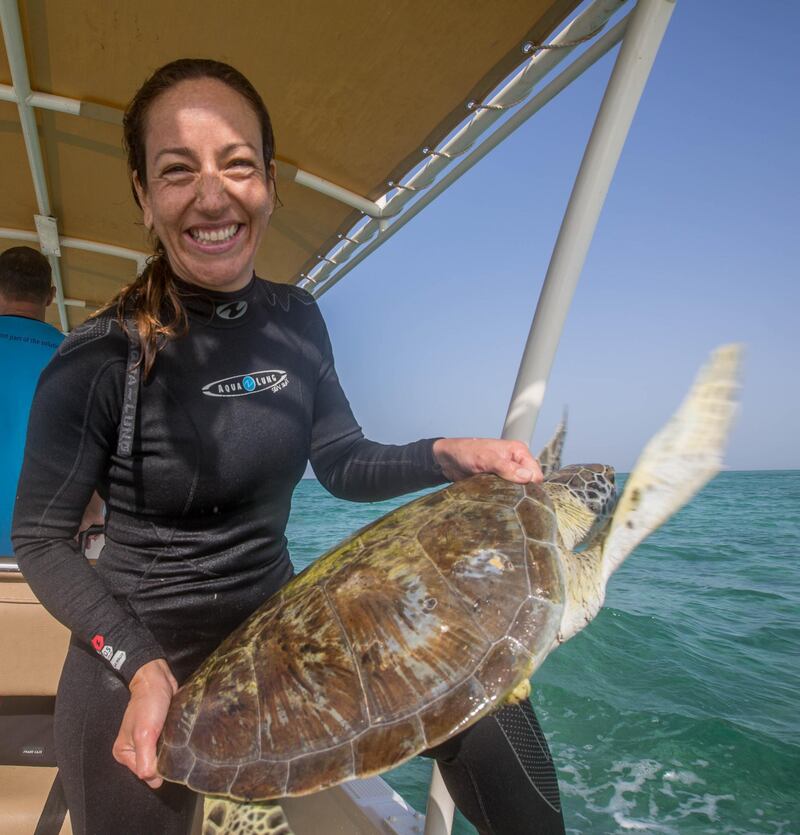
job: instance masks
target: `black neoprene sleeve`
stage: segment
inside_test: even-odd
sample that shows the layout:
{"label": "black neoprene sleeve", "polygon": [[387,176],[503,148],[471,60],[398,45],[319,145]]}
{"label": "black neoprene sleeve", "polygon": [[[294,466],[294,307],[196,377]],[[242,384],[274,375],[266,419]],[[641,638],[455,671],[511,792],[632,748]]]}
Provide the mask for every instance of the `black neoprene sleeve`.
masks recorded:
{"label": "black neoprene sleeve", "polygon": [[102,635],[103,647],[111,647],[110,664],[116,652],[125,652],[113,663],[127,682],[141,665],[165,654],[146,627],[114,598],[97,572],[79,552],[75,539],[82,513],[94,490],[104,481],[111,447],[115,443],[121,397],[123,359],[112,355],[99,361],[96,352],[87,352],[50,363],[41,376],[31,413],[25,459],[15,517],[14,546],[19,565],[35,594],[52,615],[67,626],[80,640],[97,645]]}

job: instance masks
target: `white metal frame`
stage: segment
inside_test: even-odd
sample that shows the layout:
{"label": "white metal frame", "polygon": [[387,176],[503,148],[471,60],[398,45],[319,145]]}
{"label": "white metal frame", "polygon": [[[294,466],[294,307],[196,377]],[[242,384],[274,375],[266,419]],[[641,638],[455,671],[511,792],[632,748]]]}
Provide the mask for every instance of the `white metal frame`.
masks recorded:
{"label": "white metal frame", "polygon": [[[563,71],[523,105],[518,111],[454,165],[401,214],[380,228],[367,225],[359,230],[355,237],[359,242],[371,241],[345,264],[338,251],[329,262],[340,267],[324,282],[315,287],[304,285],[317,297],[321,296],[374,251],[400,230],[414,217],[469,170],[501,142],[622,40],[629,14],[594,43]],[[368,236],[362,231],[368,228],[372,228],[372,235]]]}
{"label": "white metal frame", "polygon": [[640,0],[633,11],[586,149],[564,217],[541,292],[521,362],[503,430],[503,437],[530,442],[547,385],[547,381],[569,308],[610,184],[639,101],[674,8],[675,0]]}
{"label": "white metal frame", "polygon": [[[114,245],[65,236],[59,236],[59,242],[62,247],[108,255],[135,262],[137,266],[137,274],[141,273],[149,256],[144,252]],[[39,242],[38,232],[4,227],[0,227],[0,239],[4,239],[34,242]]]}
{"label": "white metal frame", "polygon": [[[383,214],[353,228],[328,254],[318,256],[319,263],[298,281],[317,298],[333,286],[368,255],[387,240],[436,196],[470,168],[482,155],[480,150],[489,130],[505,113],[525,100],[539,81],[567,57],[578,45],[598,31],[629,0],[596,0],[552,38],[549,48],[533,55],[501,89],[484,103],[471,102],[473,115],[439,149],[421,148],[422,165],[403,183],[388,183],[389,191],[377,201]],[[460,159],[470,151],[473,163],[466,165]],[[435,181],[448,171],[446,185]]]}

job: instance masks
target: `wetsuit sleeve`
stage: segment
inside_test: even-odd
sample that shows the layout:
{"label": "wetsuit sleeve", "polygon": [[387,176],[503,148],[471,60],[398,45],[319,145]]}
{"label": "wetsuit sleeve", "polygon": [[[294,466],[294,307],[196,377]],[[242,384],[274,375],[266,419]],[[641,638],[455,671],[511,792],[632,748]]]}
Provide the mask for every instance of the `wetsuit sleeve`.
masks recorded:
{"label": "wetsuit sleeve", "polygon": [[376,501],[444,483],[445,479],[433,455],[433,444],[436,439],[426,439],[403,445],[387,445],[374,442],[365,438],[339,382],[327,330],[317,309],[318,321],[318,346],[321,357],[314,406],[310,458],[316,476],[326,489],[337,497],[355,501]]}
{"label": "wetsuit sleeve", "polygon": [[91,645],[127,683],[142,664],[165,655],[145,626],[116,600],[74,542],[82,514],[95,488],[102,483],[115,442],[121,405],[125,359],[100,350],[80,347],[76,350],[56,356],[42,374],[32,406],[23,466],[17,493],[12,538],[20,570],[45,608],[73,632],[74,637]]}

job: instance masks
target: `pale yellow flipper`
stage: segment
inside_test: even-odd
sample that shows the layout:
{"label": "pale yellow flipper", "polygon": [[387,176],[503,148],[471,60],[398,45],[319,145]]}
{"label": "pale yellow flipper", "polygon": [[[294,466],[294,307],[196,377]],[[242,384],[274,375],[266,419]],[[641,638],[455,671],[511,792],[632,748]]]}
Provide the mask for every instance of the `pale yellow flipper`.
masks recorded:
{"label": "pale yellow flipper", "polygon": [[604,582],[639,543],[680,508],[720,470],[722,456],[737,405],[741,349],[740,345],[728,345],[714,351],[707,365],[702,369],[683,403],[664,428],[651,439],[640,456],[616,508],[602,549],[602,569]]}
{"label": "pale yellow flipper", "polygon": [[221,797],[207,796],[204,799],[204,811],[202,835],[293,835],[282,808],[278,803],[269,801],[248,803]]}

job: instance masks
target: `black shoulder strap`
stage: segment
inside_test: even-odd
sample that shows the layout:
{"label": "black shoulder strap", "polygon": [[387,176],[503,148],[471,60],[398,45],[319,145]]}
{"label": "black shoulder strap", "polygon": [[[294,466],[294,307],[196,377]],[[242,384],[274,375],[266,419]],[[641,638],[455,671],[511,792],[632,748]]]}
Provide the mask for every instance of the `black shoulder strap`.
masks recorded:
{"label": "black shoulder strap", "polygon": [[60,833],[68,810],[65,796],[59,773],[57,772],[35,830],[34,835],[56,835]]}
{"label": "black shoulder strap", "polygon": [[134,318],[125,317],[125,329],[128,339],[128,350],[121,417],[118,432],[118,438],[117,455],[121,457],[130,457],[132,453],[140,383],[141,365],[141,348],[136,325]]}

